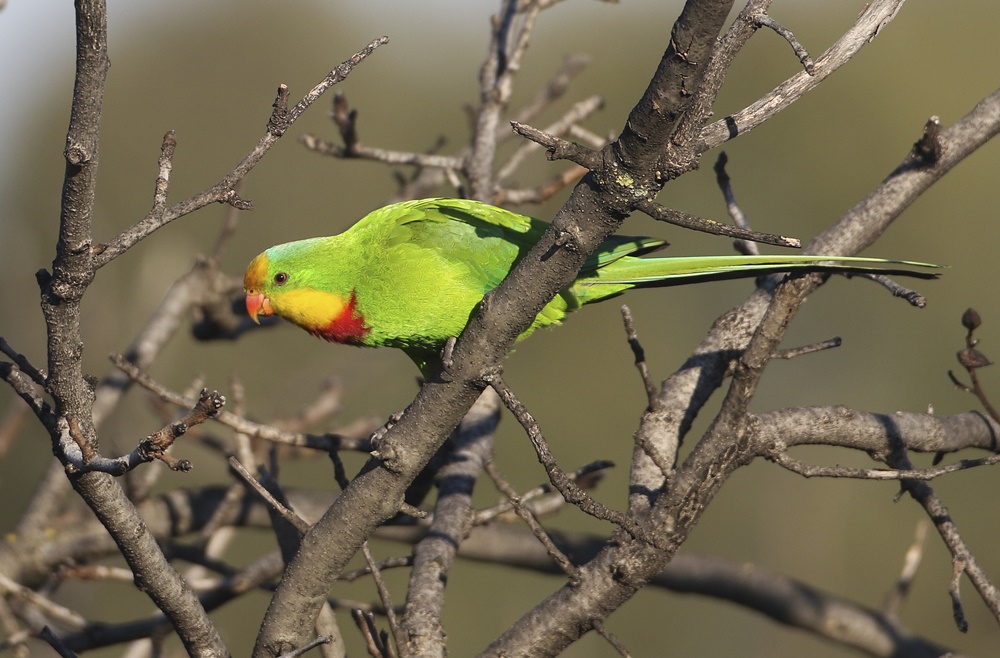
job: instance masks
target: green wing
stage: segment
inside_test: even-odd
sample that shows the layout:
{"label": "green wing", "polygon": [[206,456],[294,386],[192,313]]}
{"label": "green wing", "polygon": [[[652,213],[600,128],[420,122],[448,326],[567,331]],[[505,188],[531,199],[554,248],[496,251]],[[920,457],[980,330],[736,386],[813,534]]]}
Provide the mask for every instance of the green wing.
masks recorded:
{"label": "green wing", "polygon": [[[476,270],[484,293],[497,286],[512,268],[539,240],[550,224],[541,220],[471,200],[437,198],[398,203],[376,211],[367,217],[385,223],[387,215],[392,217],[392,230],[387,241],[388,245],[414,244],[438,251],[450,259]],[[668,244],[663,240],[645,237],[615,235],[608,238],[583,265],[580,275],[587,276],[627,256],[639,256],[662,248]]]}

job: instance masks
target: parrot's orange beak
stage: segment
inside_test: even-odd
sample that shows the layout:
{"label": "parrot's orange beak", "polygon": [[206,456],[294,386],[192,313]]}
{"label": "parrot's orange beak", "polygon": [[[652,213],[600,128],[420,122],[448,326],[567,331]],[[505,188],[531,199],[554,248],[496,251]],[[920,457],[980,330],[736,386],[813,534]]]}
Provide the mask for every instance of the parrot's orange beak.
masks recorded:
{"label": "parrot's orange beak", "polygon": [[266,252],[255,257],[246,270],[244,281],[244,288],[247,294],[245,302],[248,313],[255,323],[259,324],[258,316],[269,316],[274,314],[269,300],[263,292],[258,292],[261,288],[267,274],[268,258]]}
{"label": "parrot's orange beak", "polygon": [[249,315],[255,323],[259,324],[258,316],[269,316],[274,314],[269,299],[262,293],[258,293],[248,292],[246,296],[246,307]]}

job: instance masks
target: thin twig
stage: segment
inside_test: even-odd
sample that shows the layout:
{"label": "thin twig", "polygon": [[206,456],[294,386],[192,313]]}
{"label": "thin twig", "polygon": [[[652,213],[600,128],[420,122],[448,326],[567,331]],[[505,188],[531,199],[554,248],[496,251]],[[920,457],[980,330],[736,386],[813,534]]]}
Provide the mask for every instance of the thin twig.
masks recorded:
{"label": "thin twig", "polygon": [[612,633],[604,626],[603,622],[597,621],[594,625],[594,630],[610,644],[621,657],[626,658],[631,658],[631,655],[623,643]]}
{"label": "thin twig", "polygon": [[66,565],[60,568],[57,575],[60,580],[87,580],[91,581],[104,580],[123,582],[133,582],[134,576],[128,568],[105,565],[89,565]]}
{"label": "thin twig", "polygon": [[7,382],[18,396],[24,401],[35,415],[47,427],[54,427],[55,419],[51,407],[42,397],[36,388],[36,382],[13,363],[0,361],[0,378]]}
{"label": "thin twig", "polygon": [[[996,620],[1000,623],[1000,593],[976,559],[961,535],[947,508],[927,482],[906,480],[901,483],[902,490],[908,492],[915,501],[922,506],[950,552],[959,574],[963,571],[968,577],[973,586]],[[953,578],[954,590],[952,594],[955,618],[960,630],[964,631],[967,626],[961,608],[961,602],[958,596],[958,576]],[[887,458],[887,462],[891,467],[912,468],[908,455],[902,450],[898,450]]]}
{"label": "thin twig", "polygon": [[[821,83],[830,75],[853,58],[862,47],[872,41],[895,17],[905,0],[878,0],[867,4],[852,26],[844,33],[842,37],[814,61],[812,73],[801,71],[783,82],[772,91],[745,108],[701,128],[701,143],[697,150],[704,152],[759,126],[779,112],[787,108]],[[735,57],[744,44],[736,40],[723,39],[723,48],[731,48],[733,52],[727,54],[728,58]]]}
{"label": "thin twig", "polygon": [[953,561],[953,573],[949,584],[948,591],[952,604],[953,618],[959,631],[965,634],[968,630],[968,623],[964,613],[960,592],[960,583],[962,574],[966,566],[963,560],[956,558]]}
{"label": "thin twig", "polygon": [[44,370],[34,367],[24,355],[18,352],[2,337],[0,337],[0,352],[8,356],[19,369],[30,377],[33,382],[43,387],[47,385],[47,376]]}
{"label": "thin twig", "polygon": [[[222,409],[213,419],[226,426],[253,437],[297,447],[305,447],[328,452],[334,450],[352,450],[366,452],[371,451],[371,444],[367,436],[350,436],[334,433],[318,435],[285,431],[273,426],[254,422],[226,411]],[[109,357],[113,364],[127,374],[133,381],[172,404],[188,407],[194,405],[193,401],[161,385],[143,371],[132,364],[121,355],[114,354]]]}
{"label": "thin twig", "polygon": [[[568,476],[584,490],[593,489],[603,476],[607,469],[614,467],[614,462],[606,460],[598,460],[579,468]],[[480,510],[476,513],[472,522],[474,526],[484,525],[513,510],[513,504],[508,500],[487,509]],[[530,503],[541,496],[557,491],[551,483],[544,483],[519,495],[520,500],[529,507],[535,515],[541,512]],[[559,495],[557,498],[561,505],[567,501]]]}
{"label": "thin twig", "polygon": [[[413,562],[413,558],[411,554],[406,556],[392,557],[375,563],[379,571],[384,571],[388,569],[412,567]],[[337,579],[346,582],[351,582],[368,575],[372,573],[371,566],[366,566],[355,570],[342,573]]]}
{"label": "thin twig", "polygon": [[834,337],[829,339],[808,345],[792,348],[786,348],[775,351],[770,358],[774,359],[781,359],[790,360],[804,355],[839,347],[841,346],[843,340],[839,337]]}
{"label": "thin twig", "polygon": [[0,572],[0,588],[6,596],[14,597],[37,607],[52,619],[62,624],[78,630],[87,626],[88,622],[83,616],[67,607],[59,604],[33,590],[14,581]]}
{"label": "thin twig", "polygon": [[409,165],[450,170],[460,169],[462,165],[462,160],[453,156],[400,151],[364,146],[357,144],[349,149],[333,142],[319,138],[312,134],[304,134],[299,139],[306,149],[322,155],[340,158],[354,158],[371,160],[393,165]]}
{"label": "thin twig", "polygon": [[[589,64],[590,59],[588,55],[569,54],[564,59],[559,68],[540,90],[516,113],[514,119],[523,123],[531,121],[543,110],[566,93],[572,80]],[[502,138],[510,133],[503,131],[497,137]]]}
{"label": "thin twig", "polygon": [[371,574],[381,601],[385,609],[387,621],[397,647],[402,650],[407,645],[406,638],[398,622],[393,605],[390,592],[382,576],[377,562],[372,555],[367,540],[362,545],[362,551],[368,568]]}
{"label": "thin twig", "polygon": [[557,565],[569,578],[571,582],[575,582],[577,577],[577,570],[569,558],[558,548],[532,513],[517,494],[515,490],[499,471],[492,459],[484,464],[484,469],[499,490],[506,496],[515,512],[524,522],[539,542],[544,546],[546,551]]}
{"label": "thin twig", "polygon": [[274,496],[234,457],[230,457],[228,461],[230,465],[242,479],[284,519],[290,523],[302,536],[309,530],[309,524],[292,510],[282,503]]}
{"label": "thin twig", "polygon": [[203,549],[217,531],[226,526],[228,520],[233,517],[233,512],[238,509],[245,499],[246,493],[246,487],[237,482],[233,482],[227,490],[222,500],[214,511],[211,517],[198,534],[197,545]]}
{"label": "thin twig", "polygon": [[202,388],[198,400],[191,410],[179,420],[153,433],[137,447],[138,455],[147,461],[154,459],[160,459],[173,470],[189,471],[192,466],[188,460],[178,460],[172,457],[166,452],[176,439],[183,435],[192,427],[203,423],[217,415],[226,402],[226,398],[217,392]]}
{"label": "thin twig", "polygon": [[[248,470],[257,468],[259,466],[257,456],[254,452],[251,438],[246,433],[235,431],[236,447],[236,456]],[[241,379],[235,372],[230,375],[230,387],[233,413],[245,418],[246,410],[246,402],[245,389]]]}
{"label": "thin twig", "polygon": [[576,138],[588,144],[591,148],[598,149],[602,148],[614,140],[614,133],[609,133],[604,136],[599,135],[579,125],[572,125],[568,132],[569,136]]}
{"label": "thin twig", "polygon": [[822,466],[810,465],[791,457],[786,452],[775,452],[765,456],[771,461],[793,472],[808,478],[815,477],[846,478],[889,481],[898,480],[915,480],[924,481],[933,479],[946,474],[968,469],[1000,463],[1000,454],[976,459],[966,459],[947,465],[921,469],[870,469],[839,466]]}
{"label": "thin twig", "polygon": [[281,655],[277,658],[299,658],[307,652],[320,645],[330,643],[332,639],[330,636],[319,636],[310,642],[290,652]]}
{"label": "thin twig", "polygon": [[[750,230],[750,226],[746,216],[736,201],[731,184],[731,180],[726,170],[726,165],[728,161],[728,157],[725,151],[721,151],[713,168],[716,174],[716,180],[725,200],[727,212],[736,226],[742,229]],[[759,254],[759,249],[754,241],[742,240],[735,241],[734,245],[739,252],[748,255],[754,255]]]}
{"label": "thin twig", "polygon": [[858,274],[847,274],[848,277],[856,277],[868,279],[877,283],[885,288],[895,297],[902,298],[913,306],[919,308],[923,308],[927,306],[927,301],[923,294],[917,291],[907,288],[893,280],[888,276],[883,274],[867,273],[860,273]]}
{"label": "thin twig", "polygon": [[535,419],[499,376],[494,376],[488,384],[497,392],[504,404],[522,426],[535,449],[538,460],[544,467],[551,483],[567,501],[576,506],[589,515],[615,524],[633,536],[653,546],[657,546],[656,540],[641,526],[618,511],[612,509],[593,499],[569,478],[556,462]]}
{"label": "thin twig", "polygon": [[814,75],[814,64],[806,49],[798,42],[793,33],[768,15],[764,14],[759,14],[753,18],[755,24],[762,27],[766,27],[774,31],[789,43],[802,65],[806,72],[810,75]]}
{"label": "thin twig", "polygon": [[493,201],[494,205],[517,204],[541,204],[580,179],[587,173],[586,169],[577,165],[562,172],[546,182],[534,188],[528,189],[497,189]]}
{"label": "thin twig", "polygon": [[645,358],[644,350],[638,338],[630,308],[626,305],[622,305],[621,311],[628,342],[634,356],[634,363],[639,373],[646,392],[648,407],[653,408],[656,402],[657,388],[650,375]]}
{"label": "thin twig", "polygon": [[[76,472],[97,471],[119,476],[157,458],[174,471],[188,472],[194,467],[190,461],[177,459],[167,452],[175,440],[184,434],[192,427],[215,417],[225,403],[225,397],[214,391],[203,389],[199,398],[192,406],[189,412],[180,420],[164,427],[150,435],[128,454],[115,458],[104,457],[93,451],[86,441],[76,440],[80,451],[70,450],[65,452],[64,457],[67,462],[67,468],[71,468]],[[70,418],[69,423],[72,438],[76,439],[74,421]]]}
{"label": "thin twig", "polygon": [[158,161],[159,173],[155,182],[152,211],[156,212],[160,211],[165,207],[168,194],[172,163],[177,144],[175,131],[169,130],[164,135],[161,146],[161,152]]}
{"label": "thin twig", "polygon": [[898,616],[901,607],[909,592],[922,559],[928,531],[928,524],[925,519],[921,519],[917,522],[914,539],[904,557],[901,573],[894,586],[887,595],[883,607],[885,613],[894,617]]}
{"label": "thin twig", "polygon": [[352,616],[366,643],[369,655],[373,658],[388,658],[390,654],[387,647],[381,638],[374,621],[374,615],[369,611],[362,610],[357,608],[352,610]]}
{"label": "thin twig", "polygon": [[544,147],[550,160],[558,160],[562,159],[569,160],[592,171],[600,166],[600,159],[598,153],[591,149],[563,139],[522,123],[511,121],[511,126],[514,132]]}
{"label": "thin twig", "polygon": [[636,209],[659,221],[663,221],[678,226],[715,235],[730,237],[760,243],[784,247],[801,248],[801,241],[797,238],[754,231],[696,216],[673,209],[667,208],[649,200],[644,200],[637,203]]}
{"label": "thin twig", "polygon": [[[603,107],[603,99],[599,96],[593,96],[575,104],[557,120],[543,129],[545,133],[556,136],[568,133],[572,127]],[[537,142],[529,141],[524,143],[512,154],[508,160],[497,169],[496,177],[498,181],[502,181],[510,177],[521,164],[526,157],[533,153],[537,152],[540,146]]]}
{"label": "thin twig", "polygon": [[962,384],[950,370],[948,375],[956,386],[976,396],[980,403],[993,420],[1000,422],[1000,414],[993,405],[989,398],[978,377],[978,369],[993,364],[978,348],[979,342],[975,335],[975,331],[980,327],[982,322],[980,314],[973,308],[969,308],[962,314],[962,324],[968,330],[965,339],[966,347],[957,353],[957,359],[966,371],[972,382],[971,387]]}

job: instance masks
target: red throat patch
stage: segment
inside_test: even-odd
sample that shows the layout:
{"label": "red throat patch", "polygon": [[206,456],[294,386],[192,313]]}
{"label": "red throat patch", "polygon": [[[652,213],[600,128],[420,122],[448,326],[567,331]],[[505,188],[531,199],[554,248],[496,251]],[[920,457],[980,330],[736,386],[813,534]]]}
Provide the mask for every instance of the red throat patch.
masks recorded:
{"label": "red throat patch", "polygon": [[343,309],[326,327],[310,332],[315,335],[329,341],[350,344],[361,344],[365,338],[371,331],[370,327],[366,326],[364,316],[356,309],[357,303],[355,291],[352,291],[348,304]]}

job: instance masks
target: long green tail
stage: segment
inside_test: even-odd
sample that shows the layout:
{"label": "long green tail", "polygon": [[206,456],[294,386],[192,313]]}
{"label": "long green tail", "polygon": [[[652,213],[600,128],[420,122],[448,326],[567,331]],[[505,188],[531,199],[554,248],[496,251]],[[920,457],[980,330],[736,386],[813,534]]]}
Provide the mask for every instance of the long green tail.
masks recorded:
{"label": "long green tail", "polygon": [[819,272],[868,274],[872,273],[926,279],[939,278],[939,273],[914,268],[940,269],[944,266],[929,263],[875,258],[792,255],[730,255],[663,258],[645,258],[623,257],[576,280],[573,289],[580,302],[584,304],[616,295],[630,288],[643,287],[658,287],[737,278],[746,278],[781,272]]}

